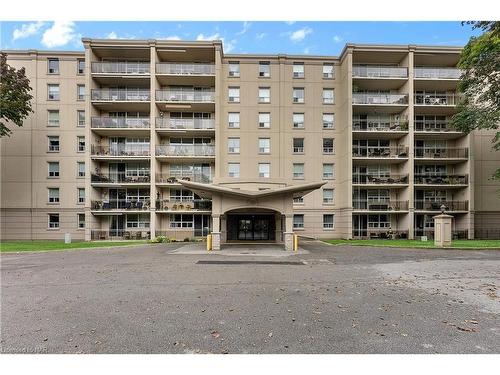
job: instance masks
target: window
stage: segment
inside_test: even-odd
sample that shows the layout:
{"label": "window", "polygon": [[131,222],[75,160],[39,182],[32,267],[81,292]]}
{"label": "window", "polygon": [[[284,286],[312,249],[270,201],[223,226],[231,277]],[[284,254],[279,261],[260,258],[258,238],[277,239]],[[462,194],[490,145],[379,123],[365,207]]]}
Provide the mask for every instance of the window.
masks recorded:
{"label": "window", "polygon": [[302,63],[294,63],[293,66],[293,78],[304,78],[304,64]]}
{"label": "window", "polygon": [[48,136],[48,151],[51,152],[58,152],[60,151],[60,147],[59,136]]}
{"label": "window", "polygon": [[334,77],[334,65],[332,64],[325,64],[327,63],[323,64],[323,78],[326,79],[333,79]]}
{"label": "window", "polygon": [[77,100],[81,101],[85,100],[85,85],[77,85]]}
{"label": "window", "polygon": [[85,229],[85,214],[83,213],[78,213],[77,215],[78,229]]}
{"label": "window", "polygon": [[334,229],[334,215],[332,214],[324,214],[323,217],[323,228],[326,229]]}
{"label": "window", "polygon": [[269,178],[270,176],[270,164],[268,163],[259,163],[258,167],[259,171],[259,177],[264,178]]}
{"label": "window", "polygon": [[48,177],[52,178],[56,178],[60,176],[60,171],[59,162],[48,162]]}
{"label": "window", "polygon": [[268,112],[259,112],[259,128],[270,128],[270,113]]}
{"label": "window", "polygon": [[58,84],[49,84],[47,85],[48,89],[48,100],[52,100],[57,101],[60,99],[60,88]]}
{"label": "window", "polygon": [[228,173],[229,177],[238,178],[239,178],[240,174],[240,164],[238,163],[228,163]]}
{"label": "window", "polygon": [[240,126],[240,113],[238,112],[232,112],[228,113],[228,127],[231,128],[239,128]]}
{"label": "window", "polygon": [[259,87],[259,103],[270,103],[270,88],[266,87]]}
{"label": "window", "polygon": [[79,188],[77,189],[78,199],[78,204],[84,204],[85,202],[85,189],[83,188]]}
{"label": "window", "polygon": [[263,153],[267,154],[270,153],[270,138],[259,138],[259,153]]}
{"label": "window", "polygon": [[59,110],[48,110],[48,126],[53,127],[58,127],[60,122],[59,121],[60,116],[59,115]]}
{"label": "window", "polygon": [[304,138],[293,138],[293,153],[304,153]]}
{"label": "window", "polygon": [[83,162],[77,162],[77,168],[78,172],[77,176],[80,177],[85,177],[85,163]]}
{"label": "window", "polygon": [[334,189],[323,189],[323,204],[333,204],[334,202]]}
{"label": "window", "polygon": [[293,198],[293,204],[303,204],[304,202],[303,197],[295,197],[297,198]]}
{"label": "window", "polygon": [[78,143],[77,151],[80,152],[85,152],[85,136],[77,136],[77,145]]}
{"label": "window", "polygon": [[293,228],[296,229],[303,229],[304,227],[304,215],[302,214],[295,214],[293,217]]}
{"label": "window", "polygon": [[58,229],[59,227],[59,214],[48,214],[48,228],[51,229]]}
{"label": "window", "polygon": [[51,203],[59,203],[60,200],[59,195],[59,188],[48,188],[48,202]]}
{"label": "window", "polygon": [[334,124],[335,118],[333,113],[323,113],[322,122],[323,120],[323,129],[334,129]]}
{"label": "window", "polygon": [[293,166],[293,179],[304,179],[304,164],[302,163],[294,163]]}
{"label": "window", "polygon": [[80,127],[84,127],[85,125],[86,120],[85,117],[85,111],[83,110],[77,110],[77,126]]}
{"label": "window", "polygon": [[323,138],[323,153],[326,154],[333,154],[334,152],[334,142],[333,138]]}
{"label": "window", "polygon": [[240,77],[240,66],[239,62],[229,62],[229,76],[232,77]]}
{"label": "window", "polygon": [[335,101],[334,94],[334,89],[327,88],[329,89],[323,89],[323,104],[334,104],[334,99]]}
{"label": "window", "polygon": [[293,128],[304,128],[304,113],[293,113]]}
{"label": "window", "polygon": [[304,103],[305,99],[305,89],[303,88],[293,88],[293,103]]}
{"label": "window", "polygon": [[59,59],[55,58],[50,58],[52,59],[48,59],[48,73],[51,74],[59,74]]}
{"label": "window", "polygon": [[170,228],[193,228],[194,224],[194,222],[193,215],[185,214],[172,214],[174,215],[170,215]]}
{"label": "window", "polygon": [[150,226],[150,215],[148,214],[130,214],[126,215],[126,227],[129,228],[149,228]]}
{"label": "window", "polygon": [[228,94],[229,98],[229,102],[240,102],[240,88],[238,87],[229,87],[229,91]]}
{"label": "window", "polygon": [[239,153],[240,151],[240,138],[228,138],[228,153]]}
{"label": "window", "polygon": [[323,164],[323,179],[333,179],[334,177],[334,164]]}
{"label": "window", "polygon": [[85,70],[85,60],[83,59],[78,59],[77,62],[77,74],[84,74]]}
{"label": "window", "polygon": [[268,62],[259,62],[259,77],[270,77],[270,63]]}

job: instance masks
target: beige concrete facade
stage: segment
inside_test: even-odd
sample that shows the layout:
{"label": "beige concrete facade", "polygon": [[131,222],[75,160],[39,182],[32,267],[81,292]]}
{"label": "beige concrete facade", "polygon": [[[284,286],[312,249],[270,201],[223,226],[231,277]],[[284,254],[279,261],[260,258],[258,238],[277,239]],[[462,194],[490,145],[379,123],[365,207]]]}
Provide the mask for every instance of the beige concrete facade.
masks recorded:
{"label": "beige concrete facade", "polygon": [[[9,63],[16,67],[25,66],[34,88],[34,114],[10,138],[2,139],[1,234],[4,239],[62,238],[67,231],[79,239],[142,238],[164,235],[180,239],[219,233],[221,242],[244,239],[283,242],[286,232],[315,238],[394,237],[433,236],[433,218],[444,203],[453,217],[454,237],[499,236],[500,212],[499,183],[488,178],[499,165],[500,155],[490,149],[491,132],[477,132],[467,136],[449,128],[448,119],[455,111],[459,48],[443,47],[347,45],[339,56],[241,55],[223,54],[221,41],[201,42],[147,40],[84,40],[85,53],[9,51]],[[207,194],[189,187],[189,181],[236,192]],[[301,195],[288,193],[287,187],[317,186]],[[59,137],[59,152],[48,152],[49,136]],[[47,100],[52,83],[60,86],[59,100]],[[59,176],[49,176],[49,162],[59,163]],[[49,228],[49,214],[59,214],[59,227]],[[59,74],[48,72],[54,63],[48,59],[58,59]],[[79,177],[77,162],[85,162],[85,176]],[[78,152],[78,136],[85,138],[85,151]],[[251,194],[284,191],[257,199]],[[85,85],[83,100],[78,100],[78,85]],[[56,192],[48,189],[59,189],[59,202],[49,202]],[[79,214],[85,214],[84,229],[79,227]],[[59,126],[55,126],[55,114],[47,111],[59,111]],[[78,127],[78,111],[85,111],[83,120]],[[84,72],[78,70],[78,61],[84,61]],[[84,194],[84,203],[79,203],[78,194]]]}

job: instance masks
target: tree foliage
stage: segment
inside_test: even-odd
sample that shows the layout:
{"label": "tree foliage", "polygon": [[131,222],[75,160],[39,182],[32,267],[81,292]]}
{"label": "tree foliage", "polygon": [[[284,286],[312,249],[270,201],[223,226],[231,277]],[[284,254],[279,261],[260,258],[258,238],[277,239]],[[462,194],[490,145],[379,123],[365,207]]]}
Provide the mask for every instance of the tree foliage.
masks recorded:
{"label": "tree foliage", "polygon": [[0,137],[8,136],[13,132],[7,126],[7,122],[11,122],[18,126],[22,126],[24,121],[33,110],[31,106],[32,95],[30,93],[31,89],[29,80],[26,76],[24,67],[18,70],[10,66],[7,62],[7,55],[4,53],[0,53]]}

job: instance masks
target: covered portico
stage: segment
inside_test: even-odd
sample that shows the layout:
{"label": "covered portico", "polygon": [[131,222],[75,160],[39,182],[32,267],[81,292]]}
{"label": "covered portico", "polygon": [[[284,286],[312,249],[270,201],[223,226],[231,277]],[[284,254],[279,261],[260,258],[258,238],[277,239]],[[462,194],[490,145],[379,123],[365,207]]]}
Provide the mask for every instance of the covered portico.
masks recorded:
{"label": "covered portico", "polygon": [[287,186],[257,190],[242,189],[233,185],[227,186],[212,184],[206,184],[188,181],[178,181],[185,187],[193,191],[202,198],[212,199],[212,244],[213,250],[219,250],[222,243],[240,241],[254,241],[284,243],[285,250],[293,250],[293,198],[301,197],[322,186],[326,183],[321,182]]}

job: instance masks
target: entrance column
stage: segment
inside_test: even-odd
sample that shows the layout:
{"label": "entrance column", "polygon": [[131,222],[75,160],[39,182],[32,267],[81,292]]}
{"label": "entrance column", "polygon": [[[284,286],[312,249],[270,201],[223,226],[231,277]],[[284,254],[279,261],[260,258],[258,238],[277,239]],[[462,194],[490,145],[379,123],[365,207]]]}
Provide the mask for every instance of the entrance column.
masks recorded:
{"label": "entrance column", "polygon": [[275,242],[281,242],[282,240],[282,217],[281,213],[276,213],[275,216]]}
{"label": "entrance column", "polygon": [[287,214],[289,215],[285,215],[285,227],[284,238],[285,250],[290,251],[294,250],[293,249],[293,215]]}
{"label": "entrance column", "polygon": [[220,215],[214,215],[213,213],[212,218],[213,221],[212,226],[212,250],[220,250]]}
{"label": "entrance column", "polygon": [[221,243],[223,243],[227,242],[227,219],[226,215],[221,215],[220,218],[220,233],[221,231],[220,239]]}

